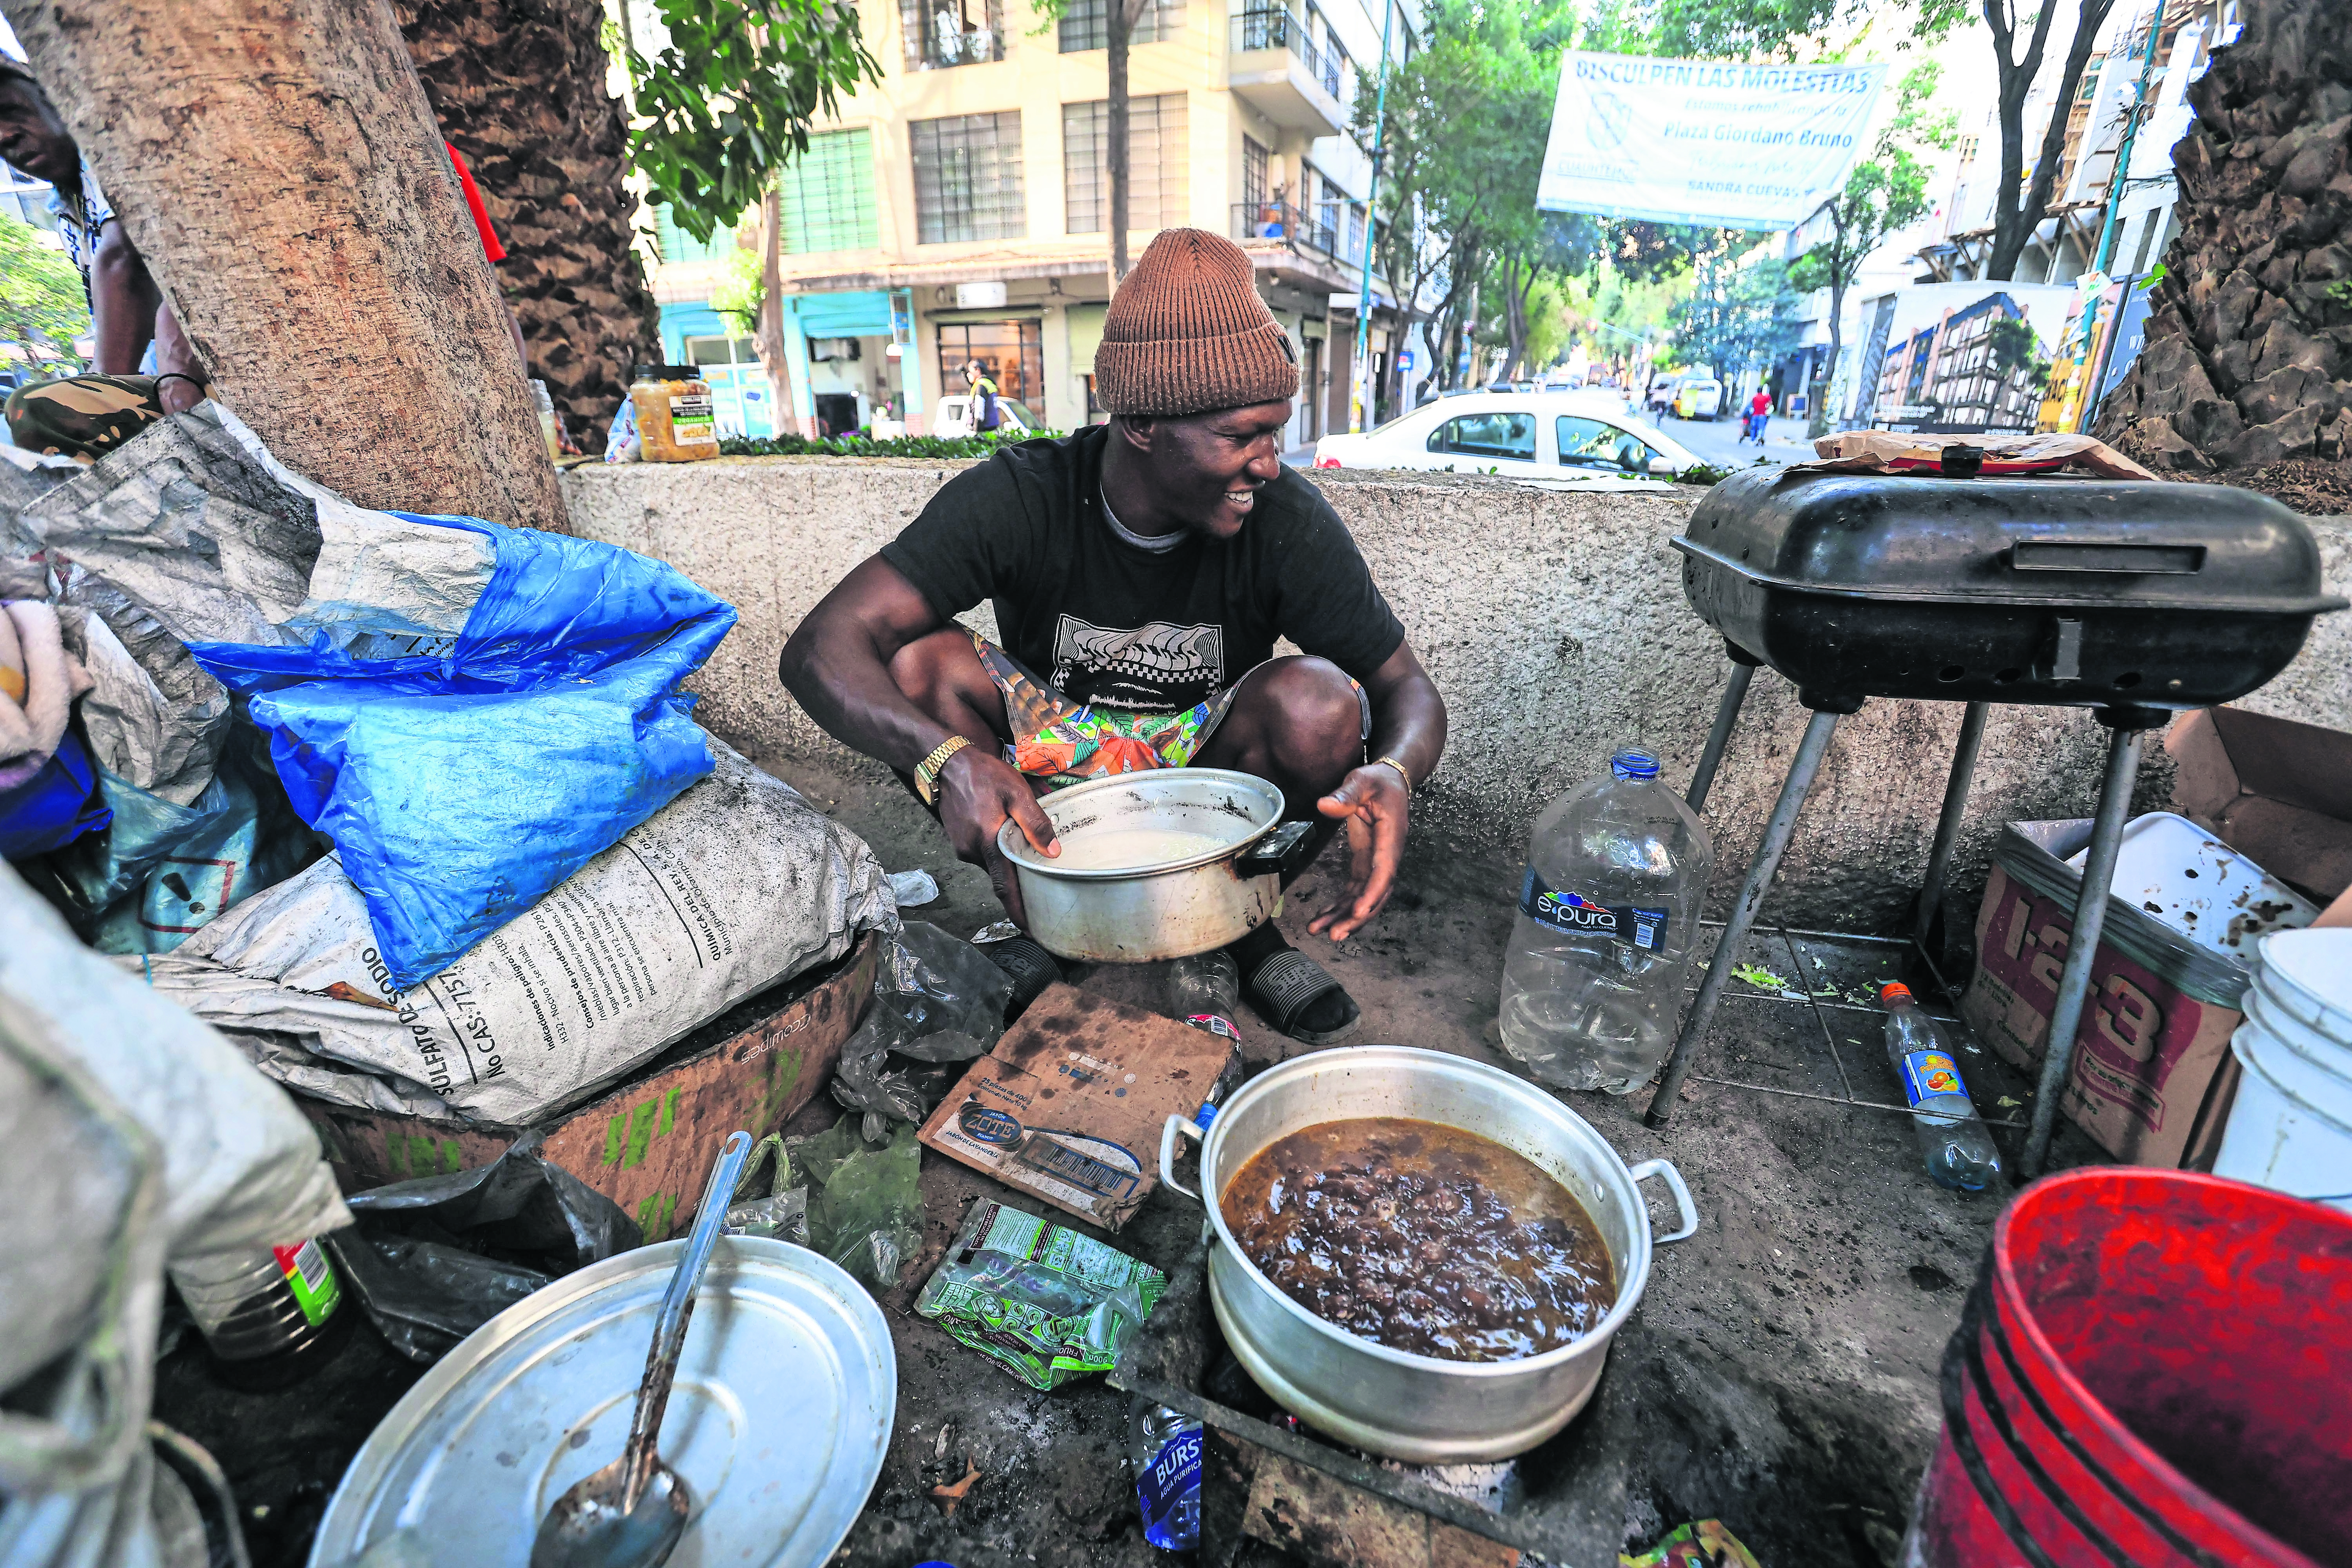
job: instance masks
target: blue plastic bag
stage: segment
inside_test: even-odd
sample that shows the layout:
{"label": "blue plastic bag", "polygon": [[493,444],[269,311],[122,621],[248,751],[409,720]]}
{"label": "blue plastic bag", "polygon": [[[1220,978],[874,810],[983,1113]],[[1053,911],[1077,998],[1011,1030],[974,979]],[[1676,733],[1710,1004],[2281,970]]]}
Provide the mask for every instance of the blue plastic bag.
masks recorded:
{"label": "blue plastic bag", "polygon": [[308,647],[193,643],[191,653],[222,684],[248,699],[252,721],[269,735],[273,764],[298,815],[335,841],[344,872],[362,892],[391,978],[404,991],[425,980],[529,908],[712,768],[708,745],[680,685],[734,625],[735,611],[666,563],[607,544],[459,518],[397,515],[486,535],[496,544],[496,569],[446,657],[355,660],[319,633]]}
{"label": "blue plastic bag", "polygon": [[112,816],[98,788],[96,771],[78,734],[68,729],[43,767],[24,784],[0,796],[0,858],[16,861],[59,848],[107,826]]}

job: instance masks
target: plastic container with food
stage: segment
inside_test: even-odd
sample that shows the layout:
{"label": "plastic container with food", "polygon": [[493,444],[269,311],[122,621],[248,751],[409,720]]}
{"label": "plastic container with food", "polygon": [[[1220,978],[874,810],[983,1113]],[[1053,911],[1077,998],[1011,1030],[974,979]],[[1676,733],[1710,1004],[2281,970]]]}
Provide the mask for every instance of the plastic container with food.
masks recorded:
{"label": "plastic container with food", "polygon": [[642,460],[673,462],[698,460],[719,456],[712,391],[697,365],[641,365],[636,367],[629,395],[642,447]]}

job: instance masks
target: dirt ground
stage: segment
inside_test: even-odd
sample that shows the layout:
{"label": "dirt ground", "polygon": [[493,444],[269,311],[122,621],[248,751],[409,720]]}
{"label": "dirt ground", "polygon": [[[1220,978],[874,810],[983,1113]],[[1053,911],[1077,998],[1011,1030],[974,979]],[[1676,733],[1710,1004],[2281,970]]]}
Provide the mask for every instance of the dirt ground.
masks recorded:
{"label": "dirt ground", "polygon": [[[1647,1482],[1626,1498],[1625,1544],[1637,1548],[1691,1518],[1723,1517],[1769,1568],[1892,1563],[1912,1493],[1936,1437],[1937,1362],[1999,1209],[1998,1199],[1948,1194],[1926,1178],[1905,1116],[1797,1095],[1835,1089],[1839,1068],[1801,1009],[1760,996],[1729,998],[1696,1070],[1700,1077],[1781,1082],[1793,1095],[1694,1081],[1668,1130],[1643,1128],[1645,1096],[1564,1095],[1630,1162],[1664,1156],[1685,1174],[1703,1219],[1696,1237],[1662,1249],[1639,1315],[1663,1351],[1640,1363]],[[867,1510],[843,1552],[855,1568],[896,1568],[933,1557],[971,1568],[1034,1562],[1053,1568],[1110,1568],[1159,1556],[1142,1542],[1119,1453],[1125,1401],[1097,1382],[1035,1394],[913,1316],[895,1316],[901,1358],[900,1427]],[[1357,1042],[1412,1044],[1508,1065],[1491,1042],[1502,960],[1520,868],[1426,834],[1414,837],[1397,893],[1380,921],[1338,951],[1304,930],[1338,873],[1335,851],[1291,888],[1281,921],[1287,935],[1344,981],[1367,1015]],[[887,777],[769,763],[870,840],[890,869],[928,868],[941,884],[940,900],[909,914],[965,936],[1001,916],[982,872],[954,861],[937,826]],[[891,1308],[904,1313],[971,1197],[1004,1190],[951,1163],[926,1157],[929,1245]],[[1792,949],[1758,933],[1747,956],[1783,974],[1801,963],[1855,995],[1864,980],[1895,977],[1885,958],[1801,939]],[[1157,1265],[1172,1268],[1199,1233],[1200,1211],[1188,1198],[1156,1191],[1116,1244]],[[1840,1054],[1856,1099],[1897,1097],[1874,1027]],[[1075,983],[1140,1005],[1158,1007],[1160,965],[1073,972]],[[1980,1103],[2028,1100],[2026,1086],[1986,1058],[1969,1056]],[[961,1479],[974,1464],[981,1474],[949,1518],[930,1489]],[[2075,1163],[2095,1152],[2063,1124],[2058,1161]],[[1244,1016],[1253,1052],[1291,1046]],[[2021,1132],[1998,1133],[2011,1158]]]}
{"label": "dirt ground", "polygon": [[[1686,1177],[1703,1220],[1694,1239],[1661,1249],[1638,1316],[1642,1353],[1617,1355],[1602,1383],[1639,1412],[1622,1499],[1624,1545],[1638,1549],[1688,1519],[1723,1518],[1769,1568],[1890,1564],[1938,1422],[1937,1367],[2000,1203],[1947,1193],[1927,1180],[1903,1115],[1851,1102],[1897,1094],[1867,1013],[1819,1011],[1734,984],[1669,1130],[1643,1127],[1643,1095],[1564,1095],[1627,1159],[1670,1158]],[[1162,1555],[1142,1541],[1124,1457],[1127,1398],[1094,1378],[1038,1394],[912,1314],[912,1302],[972,1201],[985,1194],[1038,1207],[959,1164],[925,1154],[926,1244],[884,1301],[899,1355],[898,1425],[867,1508],[835,1561],[839,1568],[907,1568],[934,1558],[965,1568],[1138,1568]],[[1381,920],[1339,951],[1304,931],[1336,876],[1336,853],[1293,886],[1281,919],[1289,937],[1342,978],[1367,1015],[1357,1042],[1410,1044],[1503,1064],[1490,1033],[1519,867],[1429,830],[1414,836],[1397,893]],[[182,1351],[159,1368],[157,1415],[214,1448],[239,1495],[257,1568],[302,1563],[326,1497],[366,1432],[417,1375],[362,1324],[331,1388],[235,1395],[210,1384],[200,1354]],[[932,871],[942,897],[908,914],[966,937],[1000,916],[982,873],[954,862],[937,826],[888,775],[764,762],[870,840],[887,868]],[[1852,995],[1899,971],[1892,950],[1758,931],[1743,958]],[[1192,1201],[1160,1190],[1113,1242],[1171,1271],[1200,1234],[1201,1212]],[[1160,965],[1072,970],[1074,983],[1142,1006],[1160,1006]],[[1979,1054],[1964,1057],[1981,1109],[2022,1116],[2026,1086]],[[1240,1021],[1254,1056],[1278,1057],[1290,1045],[1247,1015]],[[818,1131],[836,1114],[822,1095],[791,1130]],[[2094,1152],[2071,1129],[2061,1129],[2060,1162],[2077,1163]],[[2021,1132],[2001,1130],[2003,1152],[2013,1160]]]}

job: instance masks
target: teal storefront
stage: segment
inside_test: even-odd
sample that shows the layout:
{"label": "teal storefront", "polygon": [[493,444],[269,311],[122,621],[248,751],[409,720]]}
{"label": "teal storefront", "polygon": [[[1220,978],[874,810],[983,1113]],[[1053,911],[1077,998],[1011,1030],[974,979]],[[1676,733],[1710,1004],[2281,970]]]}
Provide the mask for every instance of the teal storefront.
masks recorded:
{"label": "teal storefront", "polygon": [[[665,305],[660,314],[664,351],[677,362],[700,364],[713,390],[715,411],[723,433],[737,431],[754,437],[772,435],[776,431],[771,382],[759,363],[751,337],[705,303]],[[816,413],[811,373],[809,340],[894,340],[890,297],[880,291],[794,295],[786,298],[784,344],[798,407],[794,412],[805,422]],[[899,364],[901,388],[909,415],[921,411],[921,395],[911,353]]]}

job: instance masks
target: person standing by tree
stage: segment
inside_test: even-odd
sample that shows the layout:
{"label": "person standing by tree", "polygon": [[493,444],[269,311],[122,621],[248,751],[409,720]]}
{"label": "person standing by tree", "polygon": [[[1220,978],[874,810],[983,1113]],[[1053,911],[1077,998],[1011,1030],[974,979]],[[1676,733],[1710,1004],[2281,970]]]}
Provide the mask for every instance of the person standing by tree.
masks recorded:
{"label": "person standing by tree", "polygon": [[95,374],[19,388],[6,400],[5,416],[14,440],[30,449],[90,459],[118,447],[163,414],[192,407],[205,396],[207,375],[50,100],[30,70],[18,61],[0,57],[0,158],[53,186],[49,207],[57,216],[68,258],[82,276],[92,315]]}

